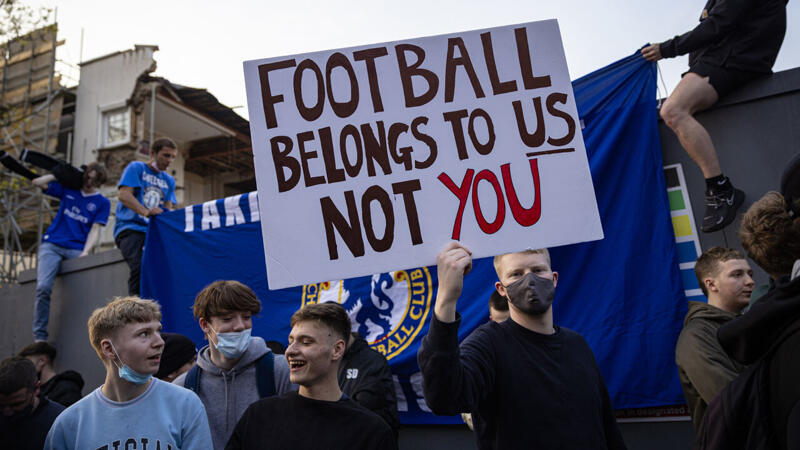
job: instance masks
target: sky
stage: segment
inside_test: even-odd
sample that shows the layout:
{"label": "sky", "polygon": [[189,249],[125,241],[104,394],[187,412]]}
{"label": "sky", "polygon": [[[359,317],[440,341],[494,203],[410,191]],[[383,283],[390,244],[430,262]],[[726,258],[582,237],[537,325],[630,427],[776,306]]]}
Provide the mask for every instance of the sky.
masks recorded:
{"label": "sky", "polygon": [[[62,69],[77,79],[77,63],[90,59],[142,44],[158,45],[156,75],[165,77],[174,83],[206,89],[247,119],[246,96],[242,65],[243,61],[480,29],[556,18],[559,22],[570,76],[575,79],[629,55],[648,42],[659,42],[692,29],[697,22],[705,0],[571,0],[543,1],[487,0],[317,1],[274,1],[138,0],[129,2],[86,0],[23,0],[27,5],[55,7],[59,27],[59,38],[67,40],[57,53]],[[787,34],[773,71],[800,68],[800,0],[788,2]],[[687,67],[687,56],[660,61],[660,97],[672,91]]]}

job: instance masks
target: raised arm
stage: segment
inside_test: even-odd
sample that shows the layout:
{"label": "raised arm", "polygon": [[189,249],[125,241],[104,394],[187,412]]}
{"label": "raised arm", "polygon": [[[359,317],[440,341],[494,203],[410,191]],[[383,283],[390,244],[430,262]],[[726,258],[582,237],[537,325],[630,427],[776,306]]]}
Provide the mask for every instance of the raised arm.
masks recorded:
{"label": "raised arm", "polygon": [[471,268],[471,252],[464,246],[456,242],[451,242],[440,252],[437,259],[438,286],[434,312],[437,319],[445,323],[453,323],[456,319],[456,303],[463,287],[463,278]]}
{"label": "raised arm", "polygon": [[426,403],[435,414],[456,414],[474,409],[494,383],[494,352],[491,341],[483,329],[478,329],[469,336],[459,348],[458,341],[458,330],[461,318],[456,314],[456,304],[462,290],[464,274],[471,268],[471,251],[459,244],[454,242],[445,247],[437,258],[438,284],[436,303],[428,334],[424,337],[418,353],[418,360],[423,379],[423,390]]}
{"label": "raised arm", "polygon": [[56,180],[55,176],[51,174],[47,174],[36,178],[30,181],[35,185],[40,188],[44,190],[48,190],[49,183]]}

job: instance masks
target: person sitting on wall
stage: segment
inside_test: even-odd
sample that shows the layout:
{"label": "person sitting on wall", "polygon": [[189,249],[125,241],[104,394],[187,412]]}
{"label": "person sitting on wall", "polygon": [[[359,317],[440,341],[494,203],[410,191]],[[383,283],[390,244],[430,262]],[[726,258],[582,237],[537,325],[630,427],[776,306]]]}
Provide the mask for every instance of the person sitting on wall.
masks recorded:
{"label": "person sitting on wall", "polygon": [[342,392],[336,377],[351,331],[351,323],[344,309],[332,303],[308,304],[293,315],[286,356],[289,363],[291,381],[299,385],[299,390],[261,400],[251,405],[239,420],[225,450],[247,449],[352,450],[396,449],[396,443],[391,429],[382,418],[361,406]]}
{"label": "person sitting on wall", "polygon": [[164,343],[160,333],[161,312],[158,303],[136,297],[115,298],[105,306],[94,311],[88,321],[89,340],[106,369],[105,383],[63,412],[55,421],[47,436],[44,448],[48,450],[134,448],[213,449],[205,408],[199,398],[187,390],[152,377],[158,370]]}
{"label": "person sitting on wall", "polygon": [[565,449],[624,449],[625,445],[618,427],[606,387],[590,347],[579,334],[553,323],[552,305],[559,274],[551,270],[549,253],[545,248],[495,256],[494,264],[499,280],[495,285],[497,291],[509,300],[510,318],[502,323],[488,322],[477,329],[458,346],[458,333],[460,318],[455,307],[462,290],[464,277],[471,267],[471,252],[458,242],[450,242],[437,256],[437,271],[439,279],[434,312],[428,334],[423,339],[418,355],[425,401],[434,413],[451,415],[464,411],[477,412],[473,418],[479,449],[500,449],[560,448]]}
{"label": "person sitting on wall", "polygon": [[701,14],[700,23],[693,30],[659,44],[649,45],[640,51],[649,62],[689,53],[689,69],[660,109],[660,114],[664,121],[676,134],[682,146],[702,171],[706,181],[706,201],[701,230],[706,233],[721,230],[732,222],[745,197],[744,192],[735,188],[729,179],[723,174],[716,149],[707,130],[693,116],[709,108],[735,89],[756,78],[770,73],[782,44],[786,29],[786,0],[708,0]]}
{"label": "person sitting on wall", "polygon": [[29,345],[20,350],[18,356],[26,358],[34,363],[39,377],[41,395],[66,407],[70,406],[82,398],[82,390],[84,383],[82,376],[74,370],[67,370],[56,374],[53,366],[57,353],[56,348],[47,342],[38,342]]}
{"label": "person sitting on wall", "polygon": [[57,416],[64,410],[64,406],[54,402],[41,395],[35,367],[32,362],[22,357],[16,356],[5,359],[0,364],[0,409],[2,413],[0,417],[0,447],[17,450],[41,450],[44,445],[46,436]]}
{"label": "person sitting on wall", "polygon": [[184,335],[175,333],[166,333],[162,332],[161,334],[164,341],[164,347],[158,372],[154,376],[164,381],[170,382],[174,381],[177,377],[190,370],[194,365],[196,361],[197,350],[193,341]]}
{"label": "person sitting on wall", "polygon": [[696,261],[695,272],[699,284],[709,303],[699,302],[689,302],[688,311],[676,347],[676,360],[680,380],[695,430],[700,429],[708,405],[717,394],[743,371],[744,367],[731,359],[722,348],[717,338],[717,331],[721,326],[737,317],[748,304],[754,287],[753,272],[742,253],[733,249],[715,247],[705,251]]}
{"label": "person sitting on wall", "polygon": [[177,144],[169,138],[159,138],[152,144],[152,156],[150,162],[132,161],[125,169],[118,184],[119,200],[116,211],[116,221],[114,227],[114,240],[129,267],[128,291],[129,295],[139,295],[141,262],[146,232],[150,217],[174,208],[177,201],[175,193],[175,179],[166,171],[177,156]]}
{"label": "person sitting on wall", "polygon": [[[80,176],[82,183],[78,190],[67,187],[59,181],[54,173],[33,178],[34,184],[44,190],[44,194],[61,199],[58,212],[43,236],[38,252],[37,261],[37,280],[34,307],[33,324],[33,334],[35,341],[46,341],[48,337],[48,328],[52,287],[61,265],[62,260],[75,258],[88,255],[99,239],[101,228],[107,223],[110,211],[110,202],[98,190],[107,179],[107,174],[104,166],[98,163],[90,163],[84,171],[74,175],[67,167],[78,170],[64,163],[52,169],[62,168],[58,179],[67,179]],[[43,158],[48,155],[36,154]]]}

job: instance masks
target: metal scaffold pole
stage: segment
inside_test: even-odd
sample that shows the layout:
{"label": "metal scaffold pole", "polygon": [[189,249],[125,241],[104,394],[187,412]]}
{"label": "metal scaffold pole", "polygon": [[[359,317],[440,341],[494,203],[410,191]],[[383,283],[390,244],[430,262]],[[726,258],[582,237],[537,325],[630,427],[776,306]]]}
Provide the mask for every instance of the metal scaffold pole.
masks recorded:
{"label": "metal scaffold pole", "polygon": [[[0,149],[18,159],[25,148],[61,158],[65,156],[56,153],[56,145],[61,114],[63,89],[56,71],[56,49],[61,44],[57,39],[57,25],[54,23],[0,45],[2,69],[0,91]],[[45,228],[54,215],[54,207],[50,200],[28,180],[0,166],[0,230],[3,247],[0,254],[0,287],[17,281],[18,272],[36,267],[36,255]]]}

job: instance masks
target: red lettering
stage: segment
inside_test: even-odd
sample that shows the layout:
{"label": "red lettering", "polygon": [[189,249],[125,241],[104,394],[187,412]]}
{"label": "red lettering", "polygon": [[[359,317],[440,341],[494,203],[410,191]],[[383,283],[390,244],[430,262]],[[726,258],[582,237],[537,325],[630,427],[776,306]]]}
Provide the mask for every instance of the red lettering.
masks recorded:
{"label": "red lettering", "polygon": [[444,172],[437,177],[459,200],[459,205],[454,224],[451,238],[454,240],[459,240],[463,213],[470,191],[470,187],[474,173],[474,169],[468,169],[465,174],[460,187],[455,185],[451,178]]}
{"label": "red lettering", "polygon": [[529,208],[522,207],[517,197],[510,172],[510,164],[505,164],[501,166],[501,171],[507,199],[513,216],[517,223],[525,227],[527,227],[537,223],[541,215],[541,199],[538,163],[538,159],[530,159],[530,165],[531,173],[533,178],[534,192],[535,190],[533,205]]}
{"label": "red lettering", "polygon": [[[475,216],[479,226],[484,233],[488,234],[492,234],[496,232],[502,227],[505,216],[505,204],[503,198],[503,193],[498,180],[494,173],[488,170],[482,170],[476,175],[472,189],[472,200]],[[495,191],[497,200],[497,213],[494,221],[490,223],[486,221],[480,206],[478,195],[478,187],[481,180],[489,181]]]}

